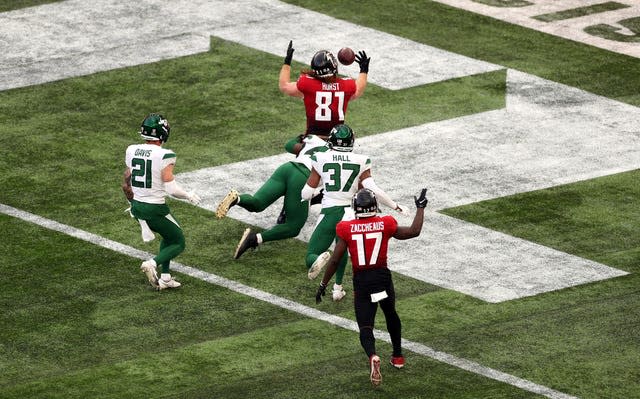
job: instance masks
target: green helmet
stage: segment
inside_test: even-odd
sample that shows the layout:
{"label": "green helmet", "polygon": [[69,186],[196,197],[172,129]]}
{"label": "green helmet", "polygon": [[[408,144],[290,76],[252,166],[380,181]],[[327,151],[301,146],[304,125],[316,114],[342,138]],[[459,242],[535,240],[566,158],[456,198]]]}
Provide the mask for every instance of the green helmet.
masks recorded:
{"label": "green helmet", "polygon": [[160,114],[155,113],[151,113],[144,119],[141,125],[140,131],[140,135],[146,140],[159,140],[162,142],[167,142],[169,137],[170,129],[168,121]]}
{"label": "green helmet", "polygon": [[345,124],[341,124],[334,126],[330,132],[328,139],[328,144],[329,148],[338,151],[347,152],[351,152],[353,149],[355,138],[353,130],[349,126]]}

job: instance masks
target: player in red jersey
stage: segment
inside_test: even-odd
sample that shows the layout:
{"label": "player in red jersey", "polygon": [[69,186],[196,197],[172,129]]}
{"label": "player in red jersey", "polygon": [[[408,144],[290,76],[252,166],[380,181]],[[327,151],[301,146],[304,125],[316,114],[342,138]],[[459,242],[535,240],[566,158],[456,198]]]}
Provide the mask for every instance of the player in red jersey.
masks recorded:
{"label": "player in red jersey", "polygon": [[[308,135],[314,135],[326,140],[334,126],[344,123],[349,102],[358,98],[363,94],[367,85],[367,79],[370,59],[364,51],[359,51],[356,57],[356,61],[359,65],[360,71],[357,79],[338,77],[338,62],[332,53],[326,50],[322,50],[315,53],[311,61],[309,70],[303,70],[296,82],[291,82],[291,64],[294,51],[290,40],[284,61],[279,74],[279,88],[282,93],[303,99],[305,107],[307,125],[305,131],[300,137],[300,142]],[[278,224],[286,223],[286,214],[283,207],[277,220]],[[322,193],[311,200],[311,204],[319,203],[322,197]]]}
{"label": "player in red jersey", "polygon": [[322,281],[316,292],[316,303],[320,303],[325,293],[327,284],[337,269],[340,258],[348,250],[351,258],[353,273],[354,299],[355,313],[360,332],[360,342],[369,359],[371,381],[375,387],[381,383],[380,359],[376,352],[373,331],[378,304],[385,315],[387,330],[392,341],[393,353],[390,362],[395,368],[402,368],[404,364],[401,343],[401,322],[395,308],[395,293],[390,270],[387,266],[387,256],[388,242],[391,237],[402,240],[417,237],[422,229],[425,208],[427,204],[426,189],[422,189],[419,197],[415,197],[416,213],[411,226],[398,226],[396,219],[388,215],[380,217],[375,194],[367,189],[361,189],[353,197],[352,206],[357,219],[339,222],[336,229],[338,239],[333,253],[330,259]]}
{"label": "player in red jersey", "polygon": [[310,70],[304,70],[296,82],[290,82],[292,56],[294,51],[291,40],[279,76],[279,90],[288,96],[303,98],[305,106],[307,125],[305,134],[313,134],[325,139],[335,125],[344,123],[349,101],[357,99],[363,94],[367,85],[367,78],[370,59],[363,50],[356,55],[356,60],[361,68],[357,79],[338,77],[338,62],[332,53],[326,50],[322,50],[315,53],[310,64]]}

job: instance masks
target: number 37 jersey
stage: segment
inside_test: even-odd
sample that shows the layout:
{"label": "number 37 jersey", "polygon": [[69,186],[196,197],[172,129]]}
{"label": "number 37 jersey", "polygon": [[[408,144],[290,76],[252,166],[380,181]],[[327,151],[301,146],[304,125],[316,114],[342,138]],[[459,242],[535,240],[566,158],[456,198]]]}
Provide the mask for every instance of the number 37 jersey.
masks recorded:
{"label": "number 37 jersey", "polygon": [[176,162],[176,156],[174,152],[157,145],[151,144],[138,144],[127,147],[125,161],[127,166],[131,171],[131,184],[134,195],[134,200],[146,203],[157,204],[164,204],[166,194],[161,174],[162,170],[167,166]]}
{"label": "number 37 jersey", "polygon": [[324,152],[317,152],[311,156],[312,162],[312,166],[320,176],[324,193],[322,203],[323,208],[335,206],[350,206],[352,198],[359,188],[360,177],[363,173],[371,168],[371,162],[368,156],[351,152],[343,152],[332,150]]}
{"label": "number 37 jersey", "polygon": [[398,225],[396,220],[391,216],[387,215],[385,216],[377,216],[346,221],[342,221],[337,224],[336,231],[336,235],[346,242],[351,258],[354,275],[365,270],[387,268],[387,252],[389,239],[396,233]]}

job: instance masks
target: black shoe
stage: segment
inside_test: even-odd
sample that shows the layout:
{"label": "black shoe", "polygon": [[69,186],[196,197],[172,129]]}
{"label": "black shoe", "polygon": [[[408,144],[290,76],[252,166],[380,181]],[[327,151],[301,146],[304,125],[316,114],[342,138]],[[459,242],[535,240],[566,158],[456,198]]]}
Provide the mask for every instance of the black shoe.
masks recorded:
{"label": "black shoe", "polygon": [[312,205],[321,204],[323,197],[324,189],[322,189],[319,193],[310,200],[310,205]]}
{"label": "black shoe", "polygon": [[247,249],[254,249],[258,247],[258,242],[256,233],[252,232],[248,227],[244,232],[242,237],[238,244],[234,255],[234,259],[238,259]]}
{"label": "black shoe", "polygon": [[280,213],[277,219],[276,224],[282,224],[286,223],[286,216],[284,208],[283,208]]}

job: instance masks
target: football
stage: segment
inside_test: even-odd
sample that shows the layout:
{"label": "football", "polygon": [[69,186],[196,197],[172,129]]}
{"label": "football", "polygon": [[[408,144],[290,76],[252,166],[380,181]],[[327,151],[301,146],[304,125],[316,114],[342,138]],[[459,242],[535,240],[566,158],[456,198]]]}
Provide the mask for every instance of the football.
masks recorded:
{"label": "football", "polygon": [[345,65],[349,65],[353,63],[355,59],[355,55],[354,51],[350,48],[349,47],[345,47],[341,49],[340,49],[338,53],[338,59],[341,64]]}

